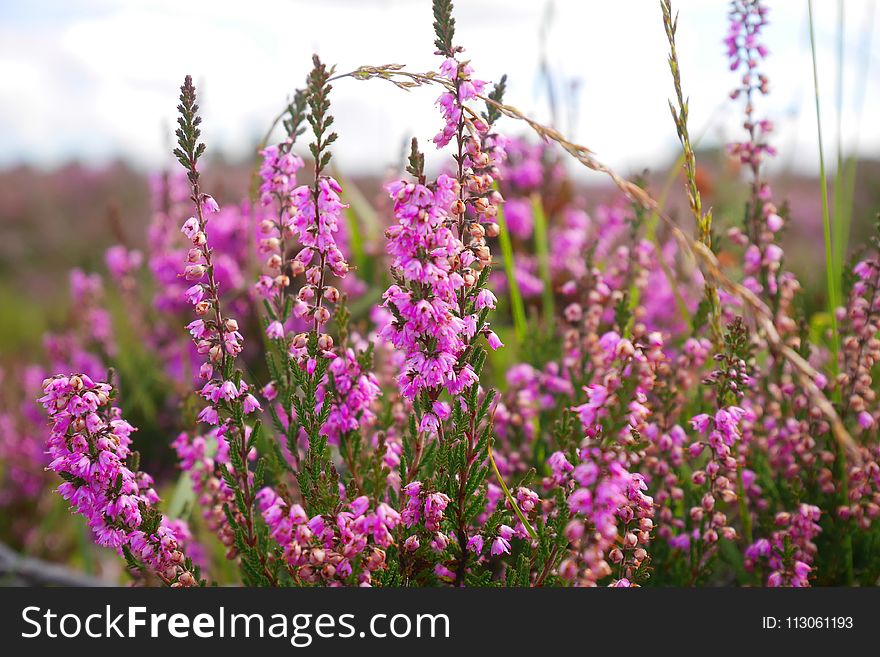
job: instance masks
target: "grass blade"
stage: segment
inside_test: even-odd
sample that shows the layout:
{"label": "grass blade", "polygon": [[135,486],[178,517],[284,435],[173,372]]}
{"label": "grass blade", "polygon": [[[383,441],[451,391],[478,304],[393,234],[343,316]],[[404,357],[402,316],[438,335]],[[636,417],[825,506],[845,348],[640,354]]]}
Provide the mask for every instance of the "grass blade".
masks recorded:
{"label": "grass blade", "polygon": [[[822,137],[820,103],[812,0],[808,0],[808,9],[811,50],[820,163],[820,177],[823,219],[823,233],[825,245],[827,294],[832,333],[831,340],[831,371],[835,376],[838,371],[839,335],[836,315],[835,311],[838,305],[837,294],[838,287],[835,278],[835,266],[828,203],[827,184]],[[837,442],[837,456],[835,466],[835,477],[837,481],[840,504],[848,504],[849,498],[846,459],[842,446]],[[853,545],[848,523],[844,521],[841,544],[846,585],[854,584],[853,553]],[[834,389],[834,401],[840,402],[841,393],[839,386]]]}
{"label": "grass blade", "polygon": [[534,237],[540,275],[543,283],[542,290],[542,303],[546,329],[549,336],[553,334],[555,322],[555,300],[549,261],[549,244],[547,222],[546,216],[541,198],[537,192],[531,195],[531,203],[534,225]]}
{"label": "grass blade", "polygon": [[503,204],[498,205],[497,219],[500,230],[498,238],[502,253],[502,257],[508,285],[509,296],[516,340],[519,345],[524,344],[527,332],[525,309],[521,292],[516,277],[515,259],[509,233],[504,214]]}

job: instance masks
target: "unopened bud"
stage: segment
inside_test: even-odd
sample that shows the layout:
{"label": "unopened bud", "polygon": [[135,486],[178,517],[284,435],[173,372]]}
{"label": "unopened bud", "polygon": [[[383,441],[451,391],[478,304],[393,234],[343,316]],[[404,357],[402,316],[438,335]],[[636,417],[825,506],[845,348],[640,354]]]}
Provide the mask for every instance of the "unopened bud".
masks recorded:
{"label": "unopened bud", "polygon": [[329,320],[330,316],[330,311],[322,306],[320,306],[314,309],[314,316],[320,325],[321,324],[325,323]]}
{"label": "unopened bud", "polygon": [[477,223],[472,223],[469,227],[469,232],[472,237],[477,238],[482,238],[485,236],[486,232],[484,228],[481,224]]}

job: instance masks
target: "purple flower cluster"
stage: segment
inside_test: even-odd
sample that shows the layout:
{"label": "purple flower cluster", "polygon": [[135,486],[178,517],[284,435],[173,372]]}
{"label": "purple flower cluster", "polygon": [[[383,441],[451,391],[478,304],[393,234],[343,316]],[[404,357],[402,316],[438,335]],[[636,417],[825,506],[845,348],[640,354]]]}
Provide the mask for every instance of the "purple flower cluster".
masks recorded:
{"label": "purple flower cluster", "polygon": [[172,444],[177,454],[181,470],[188,474],[199,506],[208,528],[215,533],[227,550],[227,558],[234,558],[237,552],[234,533],[227,522],[224,507],[228,507],[233,516],[239,515],[233,504],[234,494],[222,476],[221,467],[227,468],[231,473],[235,471],[229,460],[229,444],[223,437],[222,428],[212,428],[207,434],[192,436],[185,432],[180,433]]}
{"label": "purple flower cluster", "polygon": [[208,243],[207,228],[208,217],[220,211],[219,207],[212,197],[204,195],[197,202],[197,216],[188,218],[180,230],[191,242],[192,246],[187,255],[184,276],[186,280],[194,284],[186,290],[185,297],[194,307],[197,319],[187,325],[198,353],[207,358],[199,369],[199,379],[206,381],[199,393],[210,405],[203,408],[199,415],[199,420],[215,426],[221,423],[218,406],[240,403],[245,415],[261,409],[259,402],[249,391],[249,386],[243,381],[236,382],[224,379],[222,375],[227,362],[237,357],[243,349],[243,338],[236,320],[232,318],[223,318],[220,307],[219,287],[213,273],[212,251]]}
{"label": "purple flower cluster", "polygon": [[774,155],[775,151],[766,141],[766,137],[773,129],[772,123],[766,119],[758,120],[753,118],[753,97],[755,93],[767,94],[769,90],[769,79],[758,68],[768,51],[762,41],[761,31],[767,24],[768,9],[763,5],[761,0],[734,0],[731,4],[729,30],[724,40],[728,56],[731,71],[742,71],[741,84],[731,92],[731,98],[736,99],[744,95],[746,106],[746,117],[744,126],[749,134],[748,140],[731,144],[729,148],[731,154],[738,158],[744,164],[757,168],[765,155]]}
{"label": "purple flower cluster", "polygon": [[293,218],[293,228],[304,248],[297,254],[293,268],[296,274],[300,266],[305,273],[307,284],[300,289],[294,307],[294,316],[313,319],[319,327],[330,319],[330,312],[320,304],[322,299],[332,303],[339,299],[339,294],[335,287],[324,285],[325,267],[340,279],[348,273],[349,266],[334,237],[342,221],[342,211],[348,206],[341,203],[339,195],[342,190],[336,180],[326,175],[317,181],[317,202],[311,186],[301,186],[294,190],[292,204],[295,210]]}
{"label": "purple flower cluster", "polygon": [[438,532],[444,516],[444,512],[450,501],[448,496],[440,492],[428,492],[420,481],[412,481],[403,488],[403,493],[406,497],[406,504],[401,514],[402,523],[407,527],[412,527],[423,521],[428,532]]}
{"label": "purple flower cluster", "polygon": [[[433,185],[400,181],[389,184],[388,189],[394,201],[394,213],[399,223],[387,229],[388,249],[399,283],[390,286],[382,297],[395,318],[382,330],[382,337],[407,356],[397,383],[405,398],[414,399],[425,391],[436,401],[432,410],[423,414],[420,430],[434,433],[448,414],[448,407],[436,400],[443,389],[455,396],[478,380],[469,363],[457,371],[458,360],[466,345],[466,341],[475,335],[477,328],[474,316],[461,317],[458,295],[466,281],[457,270],[456,261],[460,259],[470,263],[474,258],[447,224],[448,209],[458,195],[458,182],[442,174]],[[486,297],[485,304],[494,304],[494,299]]]}
{"label": "purple flower cluster", "polygon": [[385,568],[385,551],[393,542],[392,532],[401,522],[401,515],[385,503],[381,503],[373,510],[369,510],[369,499],[365,496],[358,497],[333,516],[315,515],[310,519],[300,504],[289,504],[268,487],[258,491],[257,501],[271,536],[283,550],[283,557],[289,571],[296,580],[307,583],[319,583],[330,586],[337,586],[353,581],[362,586],[371,586],[373,573]]}
{"label": "purple flower cluster", "polygon": [[260,224],[261,239],[259,243],[259,250],[266,257],[263,274],[256,285],[257,293],[274,302],[277,319],[273,321],[268,332],[272,339],[283,339],[285,318],[280,316],[284,307],[284,296],[291,281],[291,276],[304,271],[302,262],[288,263],[286,239],[294,236],[294,220],[293,194],[296,183],[296,174],[303,166],[302,158],[290,151],[293,142],[289,139],[281,144],[267,147],[261,151],[262,159],[259,173],[261,180],[259,191],[261,204],[266,207],[275,203],[277,211],[273,218],[265,217]]}
{"label": "purple flower cluster", "polygon": [[694,470],[691,476],[692,484],[705,490],[698,506],[690,507],[689,516],[694,525],[693,538],[700,539],[708,545],[714,545],[721,537],[732,541],[736,536],[736,529],[730,525],[727,514],[718,508],[718,502],[730,503],[736,501],[738,496],[736,488],[738,465],[734,449],[741,436],[740,421],[746,413],[742,408],[731,406],[717,410],[715,415],[700,414],[691,418],[691,425],[702,436],[707,436],[706,440],[694,440],[687,449],[692,460],[698,458],[709,447],[709,459],[704,468]]}
{"label": "purple flower cluster", "polygon": [[654,504],[652,498],[644,493],[648,487],[642,475],[629,472],[613,453],[596,448],[586,447],[578,450],[579,464],[573,467],[562,452],[553,453],[549,462],[554,474],[554,480],[569,490],[567,504],[573,516],[566,528],[566,536],[573,547],[572,554],[560,564],[560,573],[563,578],[583,586],[594,586],[600,580],[613,574],[613,565],[618,566],[618,577],[612,581],[611,586],[630,586],[633,575],[649,557],[646,549],[653,526]]}
{"label": "purple flower cluster", "polygon": [[473,69],[468,63],[460,63],[454,58],[447,58],[440,67],[440,75],[450,81],[454,87],[455,91],[446,91],[441,94],[437,101],[445,122],[444,128],[434,137],[434,141],[438,148],[442,148],[451,142],[456,136],[461,137],[463,118],[463,104],[474,99],[484,91],[487,82],[472,78]]}
{"label": "purple flower cluster", "polygon": [[165,583],[172,586],[193,586],[198,583],[192,573],[187,570],[182,546],[166,519],[148,533],[142,530],[147,512],[158,502],[151,477],[144,472],[133,472],[126,463],[130,455],[131,434],[136,429],[123,419],[119,408],[111,406],[112,387],[105,383],[95,382],[85,375],[58,376],[44,380],[42,402],[53,424],[47,444],[51,461],[48,468],[60,474],[65,481],[58,488],[59,494],[70,503],[73,509],[86,518],[98,544],[122,551],[126,549]]}
{"label": "purple flower cluster", "polygon": [[331,411],[321,429],[321,434],[327,437],[331,444],[339,444],[340,436],[360,430],[367,430],[376,419],[374,403],[382,393],[378,381],[374,373],[363,370],[353,349],[348,348],[337,355],[331,362],[328,368],[328,383],[322,385],[318,388],[316,396],[316,407],[319,412],[324,403],[331,403]]}
{"label": "purple flower cluster", "polygon": [[747,568],[752,569],[760,562],[764,562],[770,571],[767,577],[767,587],[804,587],[809,586],[809,578],[817,548],[813,540],[821,531],[819,524],[821,512],[817,506],[802,504],[793,512],[779,512],[775,518],[775,524],[778,528],[769,539],[759,539],[745,550],[745,563]]}

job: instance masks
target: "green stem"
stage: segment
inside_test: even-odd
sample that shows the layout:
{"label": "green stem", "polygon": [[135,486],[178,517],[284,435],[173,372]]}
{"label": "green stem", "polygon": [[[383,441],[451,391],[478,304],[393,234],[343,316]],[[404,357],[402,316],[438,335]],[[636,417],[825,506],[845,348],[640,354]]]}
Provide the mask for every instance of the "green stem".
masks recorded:
{"label": "green stem", "polygon": [[[812,63],[820,163],[820,177],[823,217],[823,233],[825,244],[826,278],[829,312],[832,330],[831,353],[831,370],[835,377],[838,371],[839,338],[836,311],[838,305],[837,296],[837,285],[835,279],[835,266],[828,204],[827,183],[824,160],[824,152],[821,125],[820,103],[812,0],[808,0],[808,9]],[[837,455],[835,471],[840,502],[845,505],[848,501],[848,484],[846,466],[846,456],[840,443],[836,441]],[[846,584],[851,586],[854,582],[853,551],[852,538],[846,525],[842,538],[842,554]],[[834,389],[834,401],[839,403],[841,399],[840,389],[837,385]]]}
{"label": "green stem", "polygon": [[837,0],[837,72],[836,91],[837,165],[835,173],[833,188],[834,200],[833,224],[834,270],[834,279],[837,285],[838,299],[842,294],[842,274],[849,235],[849,222],[844,210],[846,204],[845,193],[846,183],[843,150],[842,119],[844,86],[843,81],[844,52],[843,43],[845,30],[843,0]]}
{"label": "green stem", "polygon": [[[872,0],[868,5],[867,14],[861,24],[865,26],[859,51],[862,55],[858,58],[860,63],[858,81],[855,86],[856,92],[856,98],[854,102],[855,112],[855,120],[851,126],[852,132],[857,138],[861,133],[861,125],[871,60],[870,56],[874,22],[875,2]],[[843,258],[840,262],[841,268],[847,252],[854,202],[856,175],[858,164],[858,142],[855,143],[851,153],[844,161],[843,188],[841,208],[841,221],[844,243],[841,252]]]}
{"label": "green stem", "polygon": [[822,133],[818,77],[812,4],[812,0],[808,0],[808,7],[811,49],[817,123],[823,226],[826,266],[826,284],[828,300],[828,310],[832,327],[831,356],[831,366],[832,372],[835,376],[838,371],[839,335],[836,314],[836,309],[838,305],[837,292],[837,285],[835,281],[835,262],[833,249],[831,225],[829,211],[826,174]]}
{"label": "green stem", "polygon": [[508,284],[510,302],[515,334],[518,344],[521,345],[525,343],[527,333],[526,318],[522,295],[516,277],[515,259],[509,233],[504,214],[503,203],[498,206],[497,219],[500,230],[498,238],[502,253],[503,262]]}
{"label": "green stem", "polygon": [[535,244],[540,274],[543,282],[542,295],[543,312],[546,325],[547,334],[552,335],[554,330],[555,316],[555,306],[554,293],[550,268],[548,231],[546,216],[541,198],[537,192],[531,195],[531,204],[533,216]]}
{"label": "green stem", "polygon": [[515,500],[511,494],[498,469],[495,461],[491,447],[491,440],[487,442],[487,451],[490,463],[507,500],[530,536],[537,541],[538,535],[518,506]]}

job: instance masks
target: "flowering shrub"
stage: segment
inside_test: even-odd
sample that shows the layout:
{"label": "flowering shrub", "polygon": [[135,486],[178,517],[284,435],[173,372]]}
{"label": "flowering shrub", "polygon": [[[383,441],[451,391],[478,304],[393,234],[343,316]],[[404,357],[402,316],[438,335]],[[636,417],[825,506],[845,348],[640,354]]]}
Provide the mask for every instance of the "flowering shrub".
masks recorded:
{"label": "flowering shrub", "polygon": [[[456,41],[451,1],[433,0],[438,71],[422,75],[392,64],[340,74],[314,56],[312,72],[283,115],[284,139],[260,149],[252,200],[222,206],[202,186],[199,106],[191,77],[181,87],[175,155],[183,170],[155,182],[156,209],[145,255],[119,244],[106,253],[107,267],[143,344],[154,353],[166,385],[160,406],[193,507],[163,516],[151,476],[139,470],[135,429],[114,404],[128,389],[112,380],[116,345],[99,278],[75,271],[71,285],[80,325],[45,342],[50,371],[38,400],[51,422],[48,438],[32,408],[5,414],[2,453],[10,486],[29,496],[41,488],[43,466],[62,477],[57,493],[86,520],[95,542],[119,552],[138,582],[190,586],[230,579],[256,586],[561,586],[874,584],[880,572],[875,546],[880,502],[879,408],[872,373],[879,358],[880,262],[873,250],[851,266],[825,330],[810,330],[796,274],[787,270],[779,237],[794,217],[775,199],[763,165],[773,155],[771,122],[757,116],[770,82],[761,71],[767,10],[759,0],[733,0],[725,43],[735,84],[730,101],[742,104],[744,134],[728,151],[746,170],[748,191],[743,224],[719,234],[702,202],[675,45],[677,24],[668,0],[662,2],[675,100],[671,103],[697,239],[674,223],[642,183],[627,181],[597,161],[590,151],[504,103],[506,79],[484,83]],[[438,87],[439,130],[431,143],[443,160],[431,174],[421,144],[414,138],[405,170],[386,184],[385,258],[366,272],[357,218],[346,202],[346,186],[329,173],[333,147],[332,82],[383,78],[401,88]],[[590,210],[568,181],[566,158],[609,175],[622,194]],[[31,369],[23,381],[28,396],[45,373]],[[210,558],[204,547],[219,541],[223,549]],[[520,134],[518,120],[539,137]],[[734,263],[718,264],[722,248]]]}

